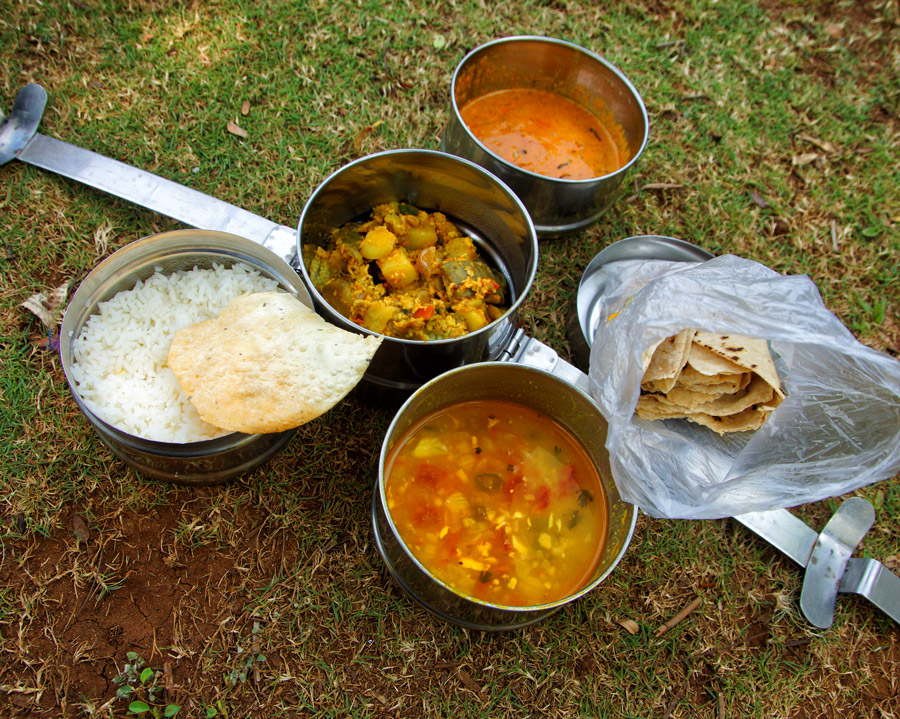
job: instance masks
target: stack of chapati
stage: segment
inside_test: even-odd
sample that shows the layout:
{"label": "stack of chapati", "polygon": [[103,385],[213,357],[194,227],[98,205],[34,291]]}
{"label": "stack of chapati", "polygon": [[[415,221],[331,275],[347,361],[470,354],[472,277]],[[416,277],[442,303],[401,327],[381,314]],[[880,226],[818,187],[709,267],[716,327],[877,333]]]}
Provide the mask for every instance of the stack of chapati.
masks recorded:
{"label": "stack of chapati", "polygon": [[237,297],[214,319],[192,325],[177,332],[169,349],[168,362],[189,399],[205,422],[227,430],[248,433],[279,432],[294,428],[321,415],[340,401],[362,378],[383,338],[352,333],[329,324],[293,296],[283,292],[258,292]]}
{"label": "stack of chapati", "polygon": [[785,397],[766,341],[734,334],[728,335],[686,329],[643,352],[642,358],[644,370],[640,396],[636,410],[638,415],[646,419],[684,418],[707,427],[720,434],[758,429]]}

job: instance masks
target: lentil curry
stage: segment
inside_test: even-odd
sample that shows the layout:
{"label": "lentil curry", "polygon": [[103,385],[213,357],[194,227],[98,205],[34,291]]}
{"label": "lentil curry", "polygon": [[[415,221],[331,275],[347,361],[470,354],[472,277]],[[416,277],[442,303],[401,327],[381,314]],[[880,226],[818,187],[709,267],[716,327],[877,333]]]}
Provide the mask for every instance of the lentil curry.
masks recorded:
{"label": "lentil curry", "polygon": [[503,606],[535,606],[563,599],[578,591],[589,580],[603,548],[607,524],[606,501],[599,475],[582,446],[563,427],[550,418],[527,407],[503,400],[461,402],[431,415],[404,436],[387,459],[386,502],[400,537],[427,570],[465,596]]}
{"label": "lentil curry", "polygon": [[371,331],[397,338],[423,341],[455,338],[477,330],[502,316],[506,310],[506,283],[501,275],[484,262],[471,238],[464,234],[440,212],[426,212],[406,203],[392,202],[375,206],[368,221],[348,224],[334,230],[325,247],[303,246],[304,257],[313,284],[331,306],[352,321]]}

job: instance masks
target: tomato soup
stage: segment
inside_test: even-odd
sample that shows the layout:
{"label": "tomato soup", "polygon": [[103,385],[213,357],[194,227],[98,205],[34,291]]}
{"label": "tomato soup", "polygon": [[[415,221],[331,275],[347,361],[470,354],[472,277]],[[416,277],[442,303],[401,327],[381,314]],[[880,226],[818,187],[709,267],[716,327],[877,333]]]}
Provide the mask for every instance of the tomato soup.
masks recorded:
{"label": "tomato soup", "polygon": [[496,91],[474,99],[460,109],[461,117],[473,134],[492,152],[523,169],[555,178],[581,180],[603,176],[619,169],[628,161],[628,151],[622,128],[612,120],[605,121],[576,102],[556,93],[536,89],[514,88]]}
{"label": "tomato soup", "polygon": [[388,459],[385,489],[388,508],[401,539],[427,570],[465,596],[503,606],[534,606],[560,600],[579,590],[590,577],[603,547],[607,523],[605,494],[598,474],[584,449],[562,426],[541,413],[513,403],[492,400],[459,403],[427,417],[400,440]]}

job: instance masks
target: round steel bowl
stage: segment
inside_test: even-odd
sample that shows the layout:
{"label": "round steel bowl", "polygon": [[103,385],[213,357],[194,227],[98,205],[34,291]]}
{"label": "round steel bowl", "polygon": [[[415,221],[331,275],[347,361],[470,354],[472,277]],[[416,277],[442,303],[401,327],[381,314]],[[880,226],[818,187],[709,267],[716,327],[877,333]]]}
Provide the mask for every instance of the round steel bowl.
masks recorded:
{"label": "round steel bowl", "polygon": [[[446,621],[473,629],[496,631],[520,628],[544,618],[594,589],[610,574],[624,554],[632,536],[637,517],[637,509],[621,499],[612,477],[605,442],[607,424],[596,405],[585,393],[545,371],[510,362],[487,362],[453,370],[429,382],[412,395],[395,416],[382,445],[377,486],[373,495],[372,519],[377,548],[394,580],[418,603]],[[547,415],[566,427],[584,447],[598,471],[604,486],[608,517],[608,530],[601,556],[592,576],[577,592],[553,603],[535,606],[517,607],[490,604],[461,594],[434,576],[416,559],[399,534],[387,506],[385,487],[392,450],[405,433],[432,413],[456,403],[483,399],[501,399],[527,406]]]}
{"label": "round steel bowl", "polygon": [[613,288],[607,286],[601,270],[606,264],[624,260],[660,260],[684,262],[703,262],[715,256],[706,250],[684,240],[666,236],[642,235],[625,238],[606,247],[593,258],[583,273],[576,292],[570,300],[567,312],[567,332],[574,364],[584,372],[588,372],[591,349],[595,332],[603,318],[599,314],[604,295]]}
{"label": "round steel bowl", "polygon": [[79,397],[69,372],[74,360],[73,349],[83,325],[91,315],[97,313],[99,303],[151,276],[159,268],[164,272],[211,268],[214,263],[228,267],[241,262],[277,281],[281,287],[312,308],[312,302],[297,273],[273,252],[252,241],[226,233],[189,229],[162,233],[132,242],[105,259],[82,282],[67,307],[60,332],[60,355],[69,386],[77,405],[96,431],[103,443],[120,459],[147,476],[180,484],[199,485],[215,484],[260,465],[283,447],[294,434],[294,430],[279,433],[250,435],[233,433],[215,439],[183,444],[147,440],[122,431],[96,416]]}
{"label": "round steel bowl", "polygon": [[405,201],[427,211],[440,211],[472,238],[483,257],[505,276],[511,297],[509,310],[498,319],[479,330],[458,338],[428,342],[385,337],[365,374],[362,390],[372,398],[396,406],[426,381],[450,369],[467,364],[498,358],[513,337],[518,309],[532,285],[538,262],[537,236],[527,211],[512,191],[484,169],[464,159],[436,151],[409,149],[389,151],[361,158],[336,171],[315,190],[304,207],[298,227],[298,251],[301,272],[319,314],[338,327],[366,334],[373,334],[333,309],[314,287],[305,260],[304,246],[325,246],[332,230],[352,221],[367,218],[374,205],[392,201]]}
{"label": "round steel bowl", "polygon": [[[566,41],[544,37],[516,36],[496,40],[480,46],[468,54],[457,67],[452,78],[450,118],[442,137],[442,150],[471,160],[484,167],[511,187],[529,211],[540,237],[553,237],[572,233],[593,224],[612,204],[625,174],[636,162],[647,144],[649,128],[648,116],[642,99],[633,85],[619,70],[599,55]],[[599,115],[610,115],[623,129],[629,152],[628,160],[619,170],[600,177],[583,180],[556,179],[520,168],[490,151],[468,128],[461,117],[461,108],[474,99],[495,91],[511,88],[533,88],[551,91],[573,100]]]}

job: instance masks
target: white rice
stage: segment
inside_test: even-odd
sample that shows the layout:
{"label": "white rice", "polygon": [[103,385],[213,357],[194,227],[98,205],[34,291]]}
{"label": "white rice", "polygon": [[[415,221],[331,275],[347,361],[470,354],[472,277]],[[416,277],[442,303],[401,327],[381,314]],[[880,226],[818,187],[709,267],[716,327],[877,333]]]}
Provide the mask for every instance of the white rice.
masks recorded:
{"label": "white rice", "polygon": [[166,359],[176,330],[217,316],[234,297],[247,293],[276,290],[279,284],[245,265],[237,264],[230,268],[215,264],[212,269],[195,269],[163,275],[158,267],[154,275],[98,305],[99,313],[88,318],[73,346],[72,377],[79,395],[91,411],[106,422],[127,433],[161,442],[184,443],[210,439],[226,433],[204,422],[187,399]]}

